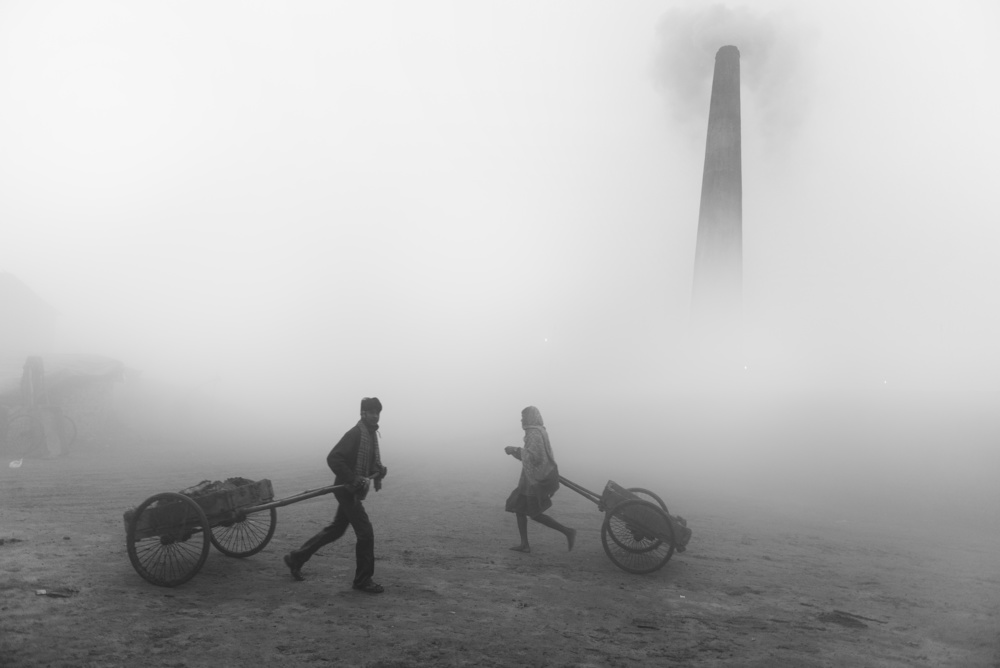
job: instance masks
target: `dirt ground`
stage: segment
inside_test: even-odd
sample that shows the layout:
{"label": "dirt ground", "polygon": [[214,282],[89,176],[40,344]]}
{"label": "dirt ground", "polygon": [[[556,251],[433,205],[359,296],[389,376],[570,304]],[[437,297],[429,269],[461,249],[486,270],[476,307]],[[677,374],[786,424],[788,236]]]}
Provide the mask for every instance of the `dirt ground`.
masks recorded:
{"label": "dirt ground", "polygon": [[[514,517],[503,512],[503,503],[518,474],[508,459],[504,476],[485,476],[484,462],[458,461],[452,469],[397,453],[385,458],[391,469],[383,490],[365,502],[376,528],[377,578],[388,590],[380,596],[351,591],[354,535],[320,551],[304,570],[307,581],[293,582],[280,559],[331,518],[335,501],[329,495],[279,509],[276,535],[261,554],[234,560],[214,550],[193,580],[176,588],[155,587],[139,577],[128,561],[122,513],[155,493],[234,476],[271,480],[278,499],[332,483],[320,451],[309,457],[280,453],[245,461],[192,452],[132,451],[90,450],[51,460],[26,459],[20,469],[0,468],[0,666],[55,666],[443,666],[1000,666],[1000,535],[956,528],[945,523],[899,522],[687,489],[657,490],[675,513],[685,516],[694,532],[689,548],[652,575],[631,575],[617,568],[603,552],[600,530],[603,517],[593,503],[565,488],[556,493],[552,515],[580,531],[571,553],[562,536],[537,525],[531,527],[533,553],[526,555],[507,550],[516,540]],[[564,460],[563,475],[599,492],[608,478],[629,486],[624,472],[574,475]]]}

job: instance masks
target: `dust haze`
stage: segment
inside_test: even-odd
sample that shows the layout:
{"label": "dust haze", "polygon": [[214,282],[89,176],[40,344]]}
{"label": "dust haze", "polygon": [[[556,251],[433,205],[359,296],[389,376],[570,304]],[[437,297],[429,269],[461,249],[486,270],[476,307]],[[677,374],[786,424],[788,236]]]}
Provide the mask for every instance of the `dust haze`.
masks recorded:
{"label": "dust haze", "polygon": [[[313,457],[320,472],[330,446],[357,421],[362,396],[382,399],[383,458],[393,472],[435,461],[516,483],[517,468],[502,448],[521,443],[520,410],[534,404],[543,414],[563,476],[599,491],[607,479],[656,490],[670,503],[691,505],[708,496],[904,522],[917,510],[972,526],[996,522],[1000,382],[996,208],[997,95],[980,84],[1000,61],[984,26],[998,17],[985,3],[959,2],[937,18],[899,2],[855,20],[861,4],[798,10],[718,4],[703,10],[683,3],[536,5],[256,3],[148,6],[95,2],[81,6],[4,3],[0,13],[0,212],[5,233],[0,270],[15,276],[58,314],[52,346],[29,354],[85,353],[118,358],[128,370],[115,393],[116,449],[171,448],[196,462],[200,450],[247,460]],[[711,71],[716,49],[727,42],[739,46],[744,90],[744,328],[731,351],[738,361],[720,370],[689,328],[690,291]],[[932,25],[950,48],[922,49],[920,35]]]}

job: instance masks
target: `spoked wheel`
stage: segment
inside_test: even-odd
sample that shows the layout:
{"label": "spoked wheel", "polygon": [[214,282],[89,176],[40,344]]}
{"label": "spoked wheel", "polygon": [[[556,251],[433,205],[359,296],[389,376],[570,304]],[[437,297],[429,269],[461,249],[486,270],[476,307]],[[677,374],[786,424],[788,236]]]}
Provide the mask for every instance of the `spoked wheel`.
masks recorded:
{"label": "spoked wheel", "polygon": [[201,507],[189,497],[178,493],[167,492],[152,496],[141,504],[129,518],[127,534],[127,546],[129,558],[136,571],[145,579],[155,585],[169,587],[177,586],[191,579],[200,569],[207,559],[210,543],[207,517]]}
{"label": "spoked wheel", "polygon": [[626,500],[607,512],[601,533],[603,546],[610,559],[623,570],[636,574],[650,573],[665,565],[674,553],[674,533],[666,511],[646,500]]}
{"label": "spoked wheel", "polygon": [[243,558],[257,553],[265,547],[273,536],[276,526],[276,508],[271,508],[266,515],[262,512],[254,514],[238,513],[234,520],[221,523],[212,527],[211,534],[211,542],[220,552],[230,557]]}
{"label": "spoked wheel", "polygon": [[690,537],[690,533],[687,529],[687,524],[685,520],[678,516],[671,516],[665,502],[657,495],[651,491],[641,488],[631,488],[627,490],[641,498],[646,497],[644,500],[653,500],[667,513],[670,518],[675,540],[673,542],[676,552],[680,553],[685,551],[687,542]]}
{"label": "spoked wheel", "polygon": [[662,508],[665,512],[669,513],[668,509],[664,501],[658,495],[651,491],[643,488],[629,488],[628,491],[638,496],[642,499],[654,502]]}

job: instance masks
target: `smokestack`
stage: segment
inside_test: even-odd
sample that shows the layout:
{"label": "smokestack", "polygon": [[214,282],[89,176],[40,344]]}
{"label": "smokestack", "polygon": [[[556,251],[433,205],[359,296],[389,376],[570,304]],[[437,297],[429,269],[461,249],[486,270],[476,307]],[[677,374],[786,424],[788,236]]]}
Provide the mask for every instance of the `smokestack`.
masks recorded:
{"label": "smokestack", "polygon": [[696,250],[692,305],[692,313],[696,324],[718,336],[733,335],[739,324],[742,307],[742,202],[740,84],[739,50],[734,46],[724,46],[717,51],[711,95]]}

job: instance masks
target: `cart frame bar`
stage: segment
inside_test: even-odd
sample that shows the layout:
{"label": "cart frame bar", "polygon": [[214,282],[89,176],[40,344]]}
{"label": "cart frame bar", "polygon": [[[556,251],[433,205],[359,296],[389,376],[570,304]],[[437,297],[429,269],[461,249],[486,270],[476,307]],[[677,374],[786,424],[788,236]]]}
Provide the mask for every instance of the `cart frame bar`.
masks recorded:
{"label": "cart frame bar", "polygon": [[340,483],[340,485],[333,485],[306,491],[296,495],[279,500],[257,505],[240,508],[239,511],[248,514],[285,506],[312,498],[331,493],[335,490],[348,486]]}
{"label": "cart frame bar", "polygon": [[588,499],[589,500],[600,506],[602,498],[601,496],[561,476],[559,476],[560,483]]}

